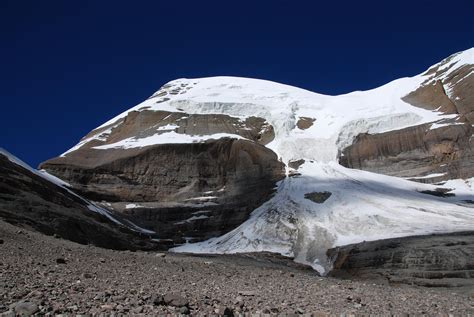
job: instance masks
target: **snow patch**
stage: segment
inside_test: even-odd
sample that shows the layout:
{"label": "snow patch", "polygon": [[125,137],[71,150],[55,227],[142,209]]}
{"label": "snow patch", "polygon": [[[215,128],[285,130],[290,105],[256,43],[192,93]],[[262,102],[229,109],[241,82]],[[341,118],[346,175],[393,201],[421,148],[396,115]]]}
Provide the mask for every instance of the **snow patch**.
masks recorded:
{"label": "snow patch", "polygon": [[[448,126],[457,125],[462,125],[465,123],[459,122],[446,122],[448,123],[434,122],[436,123],[432,123],[429,130],[433,130],[444,127]],[[453,115],[454,117],[458,115]]]}
{"label": "snow patch", "polygon": [[174,124],[167,124],[167,125],[159,127],[157,130],[159,131],[163,131],[172,130],[179,128],[179,126]]}
{"label": "snow patch", "polygon": [[417,177],[412,177],[406,178],[410,180],[421,179],[426,179],[438,177],[441,177],[447,174],[448,173],[433,173],[428,175]]}
{"label": "snow patch", "polygon": [[43,178],[45,178],[51,182],[59,186],[63,187],[67,186],[68,187],[72,187],[70,184],[64,181],[53,175],[49,174],[46,170],[42,169],[42,170],[37,171],[42,174]]}
{"label": "snow patch", "polygon": [[126,204],[125,208],[128,209],[140,208],[144,208],[144,206],[138,204],[132,203],[128,204]]}
{"label": "snow patch", "polygon": [[227,138],[240,139],[245,139],[239,135],[224,133],[220,133],[209,135],[194,135],[180,134],[172,131],[164,133],[152,135],[152,136],[141,138],[137,138],[133,137],[122,140],[115,143],[109,144],[93,147],[95,149],[99,149],[101,150],[117,148],[127,149],[132,148],[143,147],[160,144],[172,144],[195,143],[203,142],[208,140],[215,139]]}
{"label": "snow patch", "polygon": [[193,216],[183,221],[177,222],[174,224],[179,225],[195,221],[200,220],[207,219],[210,217],[205,215],[204,215],[201,215],[197,216]]}
{"label": "snow patch", "polygon": [[[67,154],[77,150],[86,144],[94,140],[103,141],[105,142],[112,131],[112,130],[121,124],[121,122],[116,124],[101,132],[99,132],[81,141],[76,145],[67,151],[61,154],[60,157],[63,157],[67,155]],[[100,127],[96,129],[96,130],[100,128]]]}

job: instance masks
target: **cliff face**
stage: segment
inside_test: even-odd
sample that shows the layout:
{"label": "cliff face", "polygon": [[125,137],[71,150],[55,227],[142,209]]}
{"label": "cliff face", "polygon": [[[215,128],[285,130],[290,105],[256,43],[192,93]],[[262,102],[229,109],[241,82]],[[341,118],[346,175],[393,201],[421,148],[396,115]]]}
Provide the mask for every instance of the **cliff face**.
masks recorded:
{"label": "cliff face", "polygon": [[426,286],[443,287],[474,286],[474,232],[463,232],[458,233],[408,237],[367,242],[330,249],[327,254],[334,260],[333,269],[329,275],[344,278],[372,278],[385,279],[393,283],[405,283]]}
{"label": "cliff face", "polygon": [[[356,137],[353,143],[342,151],[340,162],[344,166],[361,169],[394,176],[411,177],[415,180],[425,182],[435,182],[451,179],[472,177],[474,173],[474,141],[472,137],[474,120],[474,65],[466,65],[456,68],[455,55],[432,67],[424,74],[427,78],[419,87],[401,99],[414,106],[429,110],[441,112],[452,115],[450,119],[444,119],[432,124],[425,124],[379,134],[361,134]],[[422,177],[432,175],[434,177]]]}
{"label": "cliff face", "polygon": [[[201,240],[222,234],[234,228],[246,220],[251,212],[270,197],[278,181],[284,177],[284,166],[273,152],[259,143],[268,143],[273,137],[272,127],[260,118],[252,117],[244,120],[224,115],[199,115],[145,110],[141,112],[131,112],[106,134],[106,139],[99,138],[66,155],[44,162],[41,167],[71,184],[76,192],[111,209],[132,221],[156,232],[160,239],[170,240],[170,244]],[[177,138],[177,143],[154,144],[149,146],[129,148],[106,147],[126,138],[137,139],[153,136],[157,132],[174,134]],[[210,139],[201,142],[179,143],[179,138],[198,135],[204,137],[223,134],[224,138]],[[102,135],[110,126],[92,132],[85,140],[96,134]],[[247,139],[236,139],[240,135]],[[227,133],[233,137],[225,137]]]}
{"label": "cliff face", "polygon": [[56,234],[63,238],[83,244],[91,244],[101,247],[124,250],[148,250],[161,248],[157,244],[150,240],[147,234],[131,229],[119,218],[98,213],[96,208],[86,200],[72,193],[68,190],[11,161],[5,154],[0,152],[0,218],[12,224],[33,229],[51,235]]}
{"label": "cliff face", "polygon": [[[352,145],[344,149],[340,162],[344,166],[395,176],[411,178],[416,181],[427,182],[436,182],[449,179],[468,178],[474,175],[474,142],[472,138],[473,129],[471,124],[450,125],[434,129],[430,129],[431,124],[427,124],[379,134],[359,134]],[[422,175],[432,175],[426,179]]]}

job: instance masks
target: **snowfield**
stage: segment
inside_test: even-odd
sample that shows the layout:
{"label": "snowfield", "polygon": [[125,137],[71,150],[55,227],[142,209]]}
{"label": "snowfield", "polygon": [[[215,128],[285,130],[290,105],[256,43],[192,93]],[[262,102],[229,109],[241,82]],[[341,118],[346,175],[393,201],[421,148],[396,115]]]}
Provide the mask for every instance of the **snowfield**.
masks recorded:
{"label": "snowfield", "polygon": [[[337,96],[327,96],[290,86],[263,80],[231,77],[218,77],[194,79],[179,79],[168,83],[147,100],[103,124],[100,128],[115,125],[131,111],[157,110],[198,114],[225,114],[243,119],[253,116],[265,118],[274,128],[275,138],[267,147],[273,150],[286,164],[291,160],[305,159],[305,164],[297,171],[302,174],[297,177],[288,177],[279,183],[275,196],[253,212],[249,220],[223,236],[199,243],[175,247],[174,252],[225,253],[271,251],[294,257],[296,261],[308,263],[323,274],[332,266],[325,251],[331,247],[370,240],[432,233],[474,229],[474,207],[464,201],[474,199],[471,180],[452,180],[443,186],[453,189],[456,197],[440,198],[418,192],[424,190],[434,190],[437,186],[421,184],[398,178],[344,168],[337,163],[339,154],[360,133],[379,133],[431,122],[431,130],[445,125],[444,120],[457,117],[412,106],[400,99],[423,85],[430,85],[466,64],[474,64],[474,48],[460,53],[433,66],[447,71],[441,74],[427,72],[413,77],[398,79],[378,88],[366,91],[359,91]],[[161,131],[155,135],[141,139],[133,138],[95,148],[99,149],[139,147],[165,143],[192,143],[225,136],[193,136]],[[316,203],[303,197],[307,193],[328,191],[332,195],[323,203]],[[295,125],[301,117],[314,119],[314,124],[304,131]],[[69,151],[74,150],[93,139],[108,137],[105,131],[85,140]]]}
{"label": "snowfield", "polygon": [[[298,170],[302,175],[298,177],[289,177],[280,182],[277,193],[274,197],[252,213],[251,218],[234,230],[220,237],[211,239],[200,243],[188,244],[172,249],[176,252],[207,253],[230,253],[264,251],[270,251],[293,257],[296,261],[309,264],[323,274],[331,268],[331,262],[325,255],[327,248],[365,241],[422,234],[469,230],[474,229],[474,208],[461,200],[474,199],[472,190],[460,180],[459,189],[453,190],[457,197],[441,198],[421,193],[418,191],[431,190],[438,186],[423,184],[388,176],[357,170],[347,169],[335,163],[307,162]],[[306,192],[331,192],[330,197],[323,203],[319,204],[303,197]]]}

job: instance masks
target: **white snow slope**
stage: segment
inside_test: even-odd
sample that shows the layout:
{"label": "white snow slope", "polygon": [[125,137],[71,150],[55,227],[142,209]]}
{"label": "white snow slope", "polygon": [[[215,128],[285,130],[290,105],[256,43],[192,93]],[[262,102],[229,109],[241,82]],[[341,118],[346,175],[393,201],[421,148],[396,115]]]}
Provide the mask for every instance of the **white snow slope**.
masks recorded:
{"label": "white snow slope", "polygon": [[[277,191],[274,197],[252,213],[251,218],[234,230],[220,237],[196,244],[188,244],[175,248],[175,252],[225,253],[261,251],[272,251],[294,257],[296,261],[308,263],[323,274],[332,266],[324,254],[328,248],[368,240],[432,233],[474,229],[474,209],[461,201],[474,198],[472,187],[462,180],[455,180],[445,184],[454,189],[457,197],[439,198],[416,192],[436,187],[407,180],[342,167],[336,162],[341,150],[352,143],[354,137],[361,133],[379,133],[425,123],[433,122],[432,129],[438,128],[434,122],[455,116],[414,107],[400,99],[421,85],[432,84],[435,75],[421,75],[399,79],[370,91],[359,91],[337,96],[328,96],[289,86],[263,80],[229,77],[219,77],[195,79],[179,79],[171,82],[144,102],[105,123],[102,127],[115,124],[133,110],[162,110],[204,114],[225,114],[242,118],[253,116],[264,117],[274,128],[276,137],[268,146],[286,163],[293,159],[305,159],[306,163],[297,171],[303,174],[299,177],[288,177],[279,183]],[[465,64],[474,64],[474,48],[457,54],[437,65],[448,70],[444,76]],[[324,204],[318,204],[304,198],[304,194],[316,191],[328,191],[333,194]],[[308,117],[316,119],[313,126],[305,130],[297,129],[296,123],[300,117]],[[114,144],[114,148],[130,146],[130,139]],[[167,94],[164,100],[163,93],[180,87],[182,92],[175,94]],[[150,145],[150,137],[145,143],[133,142],[141,146]],[[100,132],[96,137],[105,137]]]}

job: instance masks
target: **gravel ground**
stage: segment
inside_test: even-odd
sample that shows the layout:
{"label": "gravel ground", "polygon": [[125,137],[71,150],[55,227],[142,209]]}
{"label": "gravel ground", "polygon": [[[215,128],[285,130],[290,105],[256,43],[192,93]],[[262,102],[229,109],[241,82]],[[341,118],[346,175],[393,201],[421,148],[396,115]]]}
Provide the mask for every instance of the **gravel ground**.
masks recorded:
{"label": "gravel ground", "polygon": [[63,314],[101,314],[164,315],[168,314],[217,315],[290,315],[297,314],[323,316],[327,314],[384,315],[404,313],[438,315],[456,314],[461,315],[474,314],[474,293],[460,292],[453,289],[432,289],[401,285],[397,286],[319,277],[315,272],[277,257],[239,256],[196,256],[167,253],[155,253],[116,251],[81,245],[22,229],[0,221],[0,312],[8,316],[16,313],[48,315]]}

